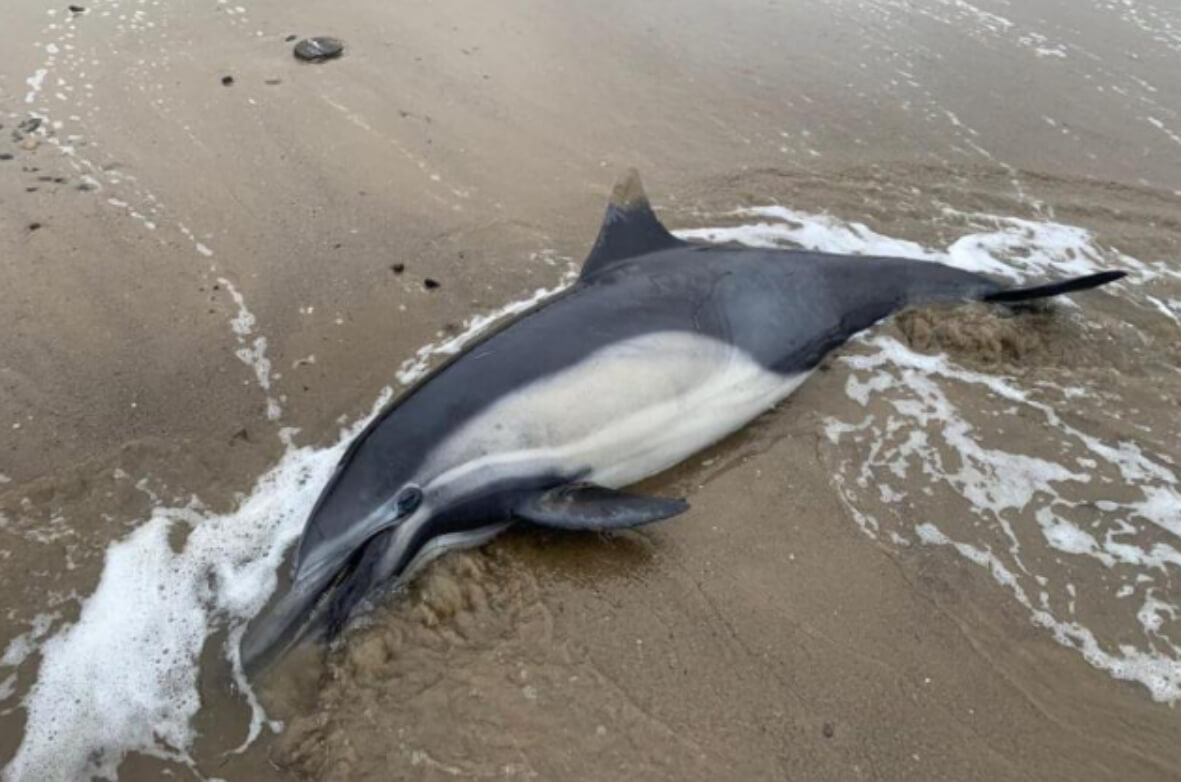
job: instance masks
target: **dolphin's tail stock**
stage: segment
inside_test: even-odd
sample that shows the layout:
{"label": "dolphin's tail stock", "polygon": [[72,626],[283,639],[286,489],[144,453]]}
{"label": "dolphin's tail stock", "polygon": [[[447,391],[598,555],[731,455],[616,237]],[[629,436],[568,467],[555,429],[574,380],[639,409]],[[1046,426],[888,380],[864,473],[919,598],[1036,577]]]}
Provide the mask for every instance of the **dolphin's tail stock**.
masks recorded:
{"label": "dolphin's tail stock", "polygon": [[1105,271],[1031,287],[1009,288],[982,295],[978,299],[983,302],[1008,304],[1019,303],[1095,288],[1125,277],[1126,271]]}

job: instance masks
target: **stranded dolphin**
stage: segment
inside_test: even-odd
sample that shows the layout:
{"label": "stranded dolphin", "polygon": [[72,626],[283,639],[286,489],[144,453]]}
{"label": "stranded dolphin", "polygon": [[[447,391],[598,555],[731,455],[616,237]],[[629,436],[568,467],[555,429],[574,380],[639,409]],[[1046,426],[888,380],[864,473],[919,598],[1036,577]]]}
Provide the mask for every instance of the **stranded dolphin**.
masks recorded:
{"label": "stranded dolphin", "polygon": [[312,627],[331,637],[340,630],[357,604],[378,587],[406,580],[424,563],[450,549],[482,544],[518,520],[569,530],[605,530],[631,527],[673,516],[687,509],[685,500],[632,495],[620,489],[664,470],[740,428],[793,392],[831,350],[900,309],[937,302],[1019,302],[1095,287],[1122,277],[1124,272],[1105,272],[1029,288],[1012,288],[980,275],[929,261],[689,244],[674,237],[656,220],[634,170],[617,185],[599,233],[576,284],[468,348],[385,408],[349,446],[305,524],[289,588],[246,630],[242,657],[250,668],[290,646]]}

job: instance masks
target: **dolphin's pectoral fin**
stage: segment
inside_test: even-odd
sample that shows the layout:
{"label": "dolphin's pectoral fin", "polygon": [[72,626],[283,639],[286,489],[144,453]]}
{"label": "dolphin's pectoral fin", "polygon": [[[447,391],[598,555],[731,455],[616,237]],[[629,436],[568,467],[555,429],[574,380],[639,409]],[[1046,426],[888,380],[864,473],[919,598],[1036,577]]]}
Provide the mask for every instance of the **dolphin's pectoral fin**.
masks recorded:
{"label": "dolphin's pectoral fin", "polygon": [[568,530],[604,530],[629,528],[675,516],[687,510],[689,506],[686,500],[633,495],[589,483],[571,483],[529,497],[515,508],[516,516],[539,525]]}
{"label": "dolphin's pectoral fin", "polygon": [[615,187],[596,241],[580,272],[580,278],[584,280],[621,261],[687,244],[672,235],[659,221],[652,210],[636,169],[630,169],[619,181]]}

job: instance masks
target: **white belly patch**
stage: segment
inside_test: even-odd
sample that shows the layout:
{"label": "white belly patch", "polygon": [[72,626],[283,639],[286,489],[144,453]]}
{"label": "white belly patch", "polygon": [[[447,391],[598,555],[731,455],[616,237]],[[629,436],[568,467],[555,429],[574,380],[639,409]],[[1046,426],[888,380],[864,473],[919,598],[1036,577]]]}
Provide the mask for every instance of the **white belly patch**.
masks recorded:
{"label": "white belly patch", "polygon": [[498,401],[451,435],[435,452],[424,468],[432,486],[462,491],[469,485],[496,477],[551,472],[589,471],[587,479],[608,487],[622,487],[661,472],[738,429],[794,391],[811,372],[785,376],[769,371],[739,349],[718,340],[683,332],[657,332],[606,346],[576,365],[524,387]]}

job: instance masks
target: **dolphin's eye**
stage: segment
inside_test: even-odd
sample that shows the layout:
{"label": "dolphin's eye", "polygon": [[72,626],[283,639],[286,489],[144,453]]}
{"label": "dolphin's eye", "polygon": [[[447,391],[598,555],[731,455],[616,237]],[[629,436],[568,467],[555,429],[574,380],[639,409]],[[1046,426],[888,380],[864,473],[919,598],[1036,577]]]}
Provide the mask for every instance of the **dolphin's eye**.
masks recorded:
{"label": "dolphin's eye", "polygon": [[419,487],[411,485],[404,488],[399,494],[397,498],[397,508],[399,516],[405,516],[411,514],[418,508],[422,501],[423,495],[422,491]]}

